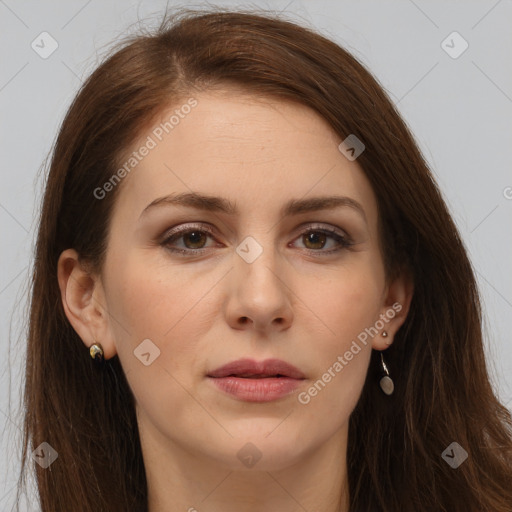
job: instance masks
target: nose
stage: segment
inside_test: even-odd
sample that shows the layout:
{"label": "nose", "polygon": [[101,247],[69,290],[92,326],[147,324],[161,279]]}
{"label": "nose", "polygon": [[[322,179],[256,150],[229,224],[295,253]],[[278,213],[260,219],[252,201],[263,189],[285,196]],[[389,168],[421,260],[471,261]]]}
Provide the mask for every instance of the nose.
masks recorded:
{"label": "nose", "polygon": [[272,244],[265,244],[262,253],[253,261],[249,263],[237,254],[234,255],[234,268],[230,275],[230,282],[231,292],[228,299],[226,314],[229,325],[236,329],[251,329],[265,334],[269,334],[274,331],[281,331],[290,327],[293,320],[293,312],[291,304],[292,290],[291,283],[287,282],[287,275],[278,256],[272,248]]}

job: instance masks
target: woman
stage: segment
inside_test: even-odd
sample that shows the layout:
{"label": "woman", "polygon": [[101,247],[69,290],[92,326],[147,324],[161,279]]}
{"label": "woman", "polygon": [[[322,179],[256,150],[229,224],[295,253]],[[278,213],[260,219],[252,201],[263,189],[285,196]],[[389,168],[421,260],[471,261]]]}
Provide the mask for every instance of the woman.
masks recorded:
{"label": "woman", "polygon": [[510,511],[512,507],[512,419],[490,386],[482,342],[481,312],[474,274],[459,234],[427,166],[403,120],[372,75],[342,48],[312,31],[276,17],[218,10],[207,12],[184,11],[164,22],[156,34],[136,37],[125,43],[83,84],[64,121],[54,150],[41,215],[33,280],[25,396],[26,416],[23,458],[33,455],[42,511],[263,511]]}

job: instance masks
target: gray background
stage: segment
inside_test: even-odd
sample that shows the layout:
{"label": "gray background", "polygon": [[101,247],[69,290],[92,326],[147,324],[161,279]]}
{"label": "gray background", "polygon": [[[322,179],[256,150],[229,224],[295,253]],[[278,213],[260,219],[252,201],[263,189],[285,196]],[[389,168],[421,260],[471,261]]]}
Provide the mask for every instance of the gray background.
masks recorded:
{"label": "gray background", "polygon": [[[478,276],[486,320],[487,351],[494,384],[501,401],[512,409],[512,347],[510,340],[512,305],[512,238],[511,234],[512,202],[512,155],[509,149],[512,141],[511,1],[381,1],[288,0],[271,2],[212,2],[208,5],[256,7],[286,12],[289,17],[314,28],[344,46],[370,68],[393,99],[412,130],[434,172],[466,244]],[[36,215],[41,198],[43,182],[41,166],[50,149],[64,115],[83,78],[93,70],[110,44],[139,20],[153,26],[167,2],[155,1],[142,2],[85,0],[43,2],[0,0],[0,73],[1,169],[0,214],[1,236],[0,317],[1,321],[0,422],[2,427],[0,475],[0,510],[9,510],[14,502],[19,459],[21,414],[18,407],[25,350],[26,297]],[[46,59],[41,58],[30,45],[45,30],[58,42],[58,49]],[[450,57],[440,44],[455,30],[470,44],[458,58]],[[460,41],[447,39],[453,53],[461,48]],[[37,510],[37,505],[22,503],[22,510]],[[198,7],[209,4],[198,2],[189,6]]]}

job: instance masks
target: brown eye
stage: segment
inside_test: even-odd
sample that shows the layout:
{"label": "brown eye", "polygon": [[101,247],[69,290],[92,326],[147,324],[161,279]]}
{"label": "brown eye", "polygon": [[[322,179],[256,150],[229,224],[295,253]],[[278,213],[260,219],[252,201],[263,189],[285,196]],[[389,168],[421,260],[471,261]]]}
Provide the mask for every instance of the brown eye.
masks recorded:
{"label": "brown eye", "polygon": [[[302,232],[300,238],[306,250],[322,255],[326,254],[327,255],[349,247],[354,244],[348,237],[343,235],[336,230],[328,228],[317,228],[313,227]],[[328,247],[328,249],[324,250],[331,240],[335,242],[334,247]]]}
{"label": "brown eye", "polygon": [[[181,235],[184,241],[187,248],[194,249],[202,248],[206,242],[207,237],[204,232],[194,230]],[[190,243],[185,242],[190,239]]]}
{"label": "brown eye", "polygon": [[[310,232],[303,235],[303,240],[305,244],[308,249],[322,249],[325,245],[326,241],[328,237],[324,233],[314,232]],[[307,245],[310,243],[314,246],[312,247]]]}
{"label": "brown eye", "polygon": [[[169,233],[161,243],[161,245],[171,252],[191,256],[202,254],[208,248],[207,245],[208,238],[214,239],[213,231],[208,228],[201,225],[197,227],[188,225],[188,226],[178,228]],[[302,232],[297,240],[301,240],[304,247],[307,251],[320,255],[329,255],[349,247],[353,244],[351,240],[336,230],[328,228],[319,228],[312,227]]]}
{"label": "brown eye", "polygon": [[165,248],[172,252],[190,255],[202,253],[207,247],[208,238],[213,238],[213,233],[207,228],[202,226],[198,227],[192,226],[187,226],[176,229],[169,233],[161,243]]}

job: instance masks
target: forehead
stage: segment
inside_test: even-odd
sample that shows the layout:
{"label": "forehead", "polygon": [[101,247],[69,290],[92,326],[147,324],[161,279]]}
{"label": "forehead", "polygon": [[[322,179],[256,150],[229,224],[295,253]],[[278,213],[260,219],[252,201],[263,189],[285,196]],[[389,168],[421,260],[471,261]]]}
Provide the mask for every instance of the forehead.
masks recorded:
{"label": "forehead", "polygon": [[147,204],[159,197],[176,192],[195,192],[224,197],[237,205],[241,215],[260,215],[264,212],[276,213],[288,200],[312,196],[340,194],[351,197],[364,205],[369,220],[376,216],[376,200],[372,189],[364,173],[356,161],[349,161],[338,149],[341,139],[321,116],[306,106],[293,102],[255,96],[235,89],[202,92],[186,98],[161,112],[150,127],[142,132],[137,142],[131,146],[119,162],[121,167],[130,160],[133,165],[123,180],[115,210],[129,217],[138,217]]}

